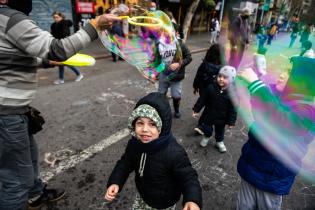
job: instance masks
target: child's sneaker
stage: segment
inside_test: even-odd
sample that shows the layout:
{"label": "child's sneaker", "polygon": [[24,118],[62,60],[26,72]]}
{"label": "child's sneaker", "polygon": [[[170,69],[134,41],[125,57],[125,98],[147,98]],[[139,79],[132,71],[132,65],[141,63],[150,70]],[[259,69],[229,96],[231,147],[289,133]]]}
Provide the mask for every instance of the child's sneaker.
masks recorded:
{"label": "child's sneaker", "polygon": [[75,80],[75,82],[78,82],[82,80],[84,76],[81,74],[80,75],[79,74]]}
{"label": "child's sneaker", "polygon": [[220,151],[218,152],[225,153],[227,150],[223,142],[216,142],[215,147]]}
{"label": "child's sneaker", "polygon": [[210,137],[203,137],[203,138],[200,143],[201,148],[202,147],[206,147],[210,139]]}
{"label": "child's sneaker", "polygon": [[55,83],[53,84],[57,85],[64,84],[64,80],[60,79],[57,80],[53,82]]}
{"label": "child's sneaker", "polygon": [[32,210],[39,209],[44,205],[50,202],[54,202],[59,200],[63,198],[65,194],[65,190],[61,189],[46,189],[47,185],[45,185],[43,191],[43,192],[41,195],[37,196],[34,198],[30,198],[28,201],[28,210]]}
{"label": "child's sneaker", "polygon": [[204,133],[201,127],[199,126],[198,126],[194,128],[194,130],[197,134],[204,135]]}

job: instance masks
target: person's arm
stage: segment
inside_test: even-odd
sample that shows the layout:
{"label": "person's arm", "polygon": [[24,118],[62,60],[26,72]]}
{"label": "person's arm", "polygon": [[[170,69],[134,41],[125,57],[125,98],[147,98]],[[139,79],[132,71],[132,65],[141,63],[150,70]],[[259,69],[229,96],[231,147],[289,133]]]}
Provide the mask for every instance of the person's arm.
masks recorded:
{"label": "person's arm", "polygon": [[184,210],[188,205],[193,207],[195,203],[201,210],[202,206],[202,190],[199,182],[197,173],[193,168],[191,164],[187,154],[183,148],[182,147],[174,151],[173,159],[171,160],[172,164],[172,172],[175,178],[180,185],[182,190],[183,198],[183,202]]}
{"label": "person's arm", "polygon": [[199,113],[201,110],[206,104],[207,100],[209,100],[210,99],[212,94],[211,94],[213,90],[213,86],[211,85],[209,85],[203,92],[198,99],[193,108],[194,113]]}
{"label": "person's arm", "polygon": [[50,33],[41,29],[36,25],[34,21],[30,20],[29,17],[21,13],[17,13],[10,18],[11,22],[9,22],[6,31],[6,38],[18,48],[28,54],[35,57],[46,58],[50,60],[63,61],[67,59],[88,45],[92,41],[99,37],[96,28],[99,28],[109,23],[112,19],[112,17],[107,17],[103,15],[99,16],[84,27],[76,33],[66,38],[59,40],[55,39]]}
{"label": "person's arm", "polygon": [[182,42],[181,42],[182,58],[183,58],[181,64],[181,68],[185,67],[186,66],[190,63],[191,63],[192,59],[190,51],[186,45]]}
{"label": "person's arm", "polygon": [[67,27],[69,27],[73,26],[73,22],[71,20],[67,19],[65,20],[66,22]]}
{"label": "person's arm", "polygon": [[125,183],[129,176],[129,175],[134,169],[133,170],[132,159],[134,158],[132,154],[132,149],[130,145],[130,143],[128,143],[125,152],[122,156],[120,160],[118,160],[108,180],[107,187],[109,187],[114,184],[118,185],[119,187],[119,192],[121,191]]}
{"label": "person's arm", "polygon": [[199,89],[201,82],[203,74],[202,76],[202,74],[204,67],[204,66],[205,65],[203,61],[198,68],[194,79],[193,84],[194,91],[198,91],[199,93]]}
{"label": "person's arm", "polygon": [[303,130],[307,132],[310,131],[314,132],[314,105],[312,106],[306,103],[305,104],[300,101],[296,101],[292,100],[288,101],[284,101],[280,99],[272,93],[270,89],[261,81],[260,81],[255,73],[251,68],[247,68],[240,71],[239,76],[249,83],[248,87],[251,97],[251,103],[253,107],[258,107],[253,112],[254,119],[259,122],[271,122],[275,125],[295,135]]}
{"label": "person's arm", "polygon": [[229,105],[228,118],[227,124],[230,126],[235,126],[236,118],[237,120],[237,112],[232,102],[232,100]]}

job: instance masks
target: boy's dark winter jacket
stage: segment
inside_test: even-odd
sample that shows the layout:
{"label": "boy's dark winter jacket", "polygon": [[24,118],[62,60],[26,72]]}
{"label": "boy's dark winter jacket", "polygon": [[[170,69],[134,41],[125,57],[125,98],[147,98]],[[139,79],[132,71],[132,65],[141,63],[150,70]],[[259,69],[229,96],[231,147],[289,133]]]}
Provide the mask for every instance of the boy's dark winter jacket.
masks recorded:
{"label": "boy's dark winter jacket", "polygon": [[203,94],[199,97],[193,109],[194,112],[199,113],[203,107],[205,107],[200,119],[204,119],[202,123],[209,125],[218,124],[234,125],[237,117],[237,113],[235,109],[228,93],[228,89],[222,90],[220,86],[216,82],[212,84],[209,84],[207,88]]}
{"label": "boy's dark winter jacket", "polygon": [[181,66],[177,73],[176,74],[171,80],[171,81],[175,82],[183,80],[185,77],[185,68],[192,60],[191,54],[189,50],[186,45],[185,45],[181,39],[178,39],[181,48],[182,54],[182,59]]}
{"label": "boy's dark winter jacket", "polygon": [[196,75],[193,82],[193,87],[194,89],[199,91],[200,94],[205,90],[210,83],[214,83],[213,82],[219,71],[221,67],[220,65],[216,65],[205,61],[203,61],[199,67],[197,71]]}
{"label": "boy's dark winter jacket", "polygon": [[[183,203],[190,201],[194,202],[202,208],[202,196],[201,189],[196,171],[193,169],[186,152],[176,141],[171,132],[171,120],[172,118],[170,106],[164,94],[156,93],[152,93],[141,99],[137,104],[135,108],[142,104],[148,104],[156,109],[162,121],[162,130],[159,138],[151,142],[145,144],[133,137],[129,141],[125,152],[121,158],[117,163],[109,179],[107,186],[114,184],[118,184],[121,192],[123,186],[131,172],[135,171],[135,179],[137,190],[144,201],[153,208],[162,209],[169,207],[177,203],[183,193]],[[141,159],[145,156],[143,176],[142,177],[139,171]]]}

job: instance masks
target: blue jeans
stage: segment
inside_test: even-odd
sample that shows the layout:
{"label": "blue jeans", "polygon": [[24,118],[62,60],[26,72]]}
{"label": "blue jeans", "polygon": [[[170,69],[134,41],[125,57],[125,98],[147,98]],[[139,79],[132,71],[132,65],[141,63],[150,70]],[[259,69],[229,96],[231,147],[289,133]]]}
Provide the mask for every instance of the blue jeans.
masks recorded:
{"label": "blue jeans", "polygon": [[28,118],[24,115],[0,115],[0,210],[17,210],[26,209],[27,199],[41,194],[44,186],[39,176],[38,161],[38,151],[36,143],[32,135],[29,135],[28,130]]}
{"label": "blue jeans", "polygon": [[224,140],[225,126],[224,124],[220,125],[221,124],[217,125],[219,124],[213,125],[208,125],[204,123],[201,124],[203,125],[201,125],[204,132],[205,137],[211,137],[214,129],[215,133],[215,138],[216,142],[222,142]]}
{"label": "blue jeans", "polygon": [[[63,80],[64,78],[64,66],[58,66],[59,68],[59,79]],[[69,68],[78,76],[80,75],[80,71],[76,68],[73,66],[66,66]]]}

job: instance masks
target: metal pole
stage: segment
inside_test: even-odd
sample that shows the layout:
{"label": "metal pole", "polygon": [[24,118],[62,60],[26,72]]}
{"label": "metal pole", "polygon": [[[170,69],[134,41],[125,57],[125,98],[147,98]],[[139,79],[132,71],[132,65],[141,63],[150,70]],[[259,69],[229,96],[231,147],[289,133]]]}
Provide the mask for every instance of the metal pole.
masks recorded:
{"label": "metal pole", "polygon": [[221,4],[220,17],[220,31],[222,26],[222,21],[224,8],[224,4],[225,0],[222,0]]}

